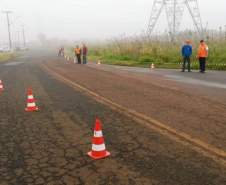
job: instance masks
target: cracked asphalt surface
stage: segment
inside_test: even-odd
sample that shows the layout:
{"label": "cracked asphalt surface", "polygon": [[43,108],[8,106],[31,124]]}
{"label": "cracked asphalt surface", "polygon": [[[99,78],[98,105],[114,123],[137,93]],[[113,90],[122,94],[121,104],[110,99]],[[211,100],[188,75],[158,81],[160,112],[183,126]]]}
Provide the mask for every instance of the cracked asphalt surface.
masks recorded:
{"label": "cracked asphalt surface", "polygon": [[[162,135],[137,123],[132,119],[125,116],[97,102],[91,98],[54,79],[54,78],[47,74],[39,67],[39,63],[45,60],[49,60],[51,57],[35,55],[31,55],[22,59],[18,59],[18,62],[24,62],[17,65],[0,65],[0,77],[4,83],[5,91],[0,94],[0,185],[104,185],[131,185],[135,184],[156,185],[224,185],[226,182],[226,170],[225,166],[221,165],[184,145],[177,143]],[[91,138],[93,134],[92,130],[96,115],[102,120],[107,149],[112,153],[111,157],[101,160],[95,161],[89,158],[86,153],[91,149]],[[40,110],[39,112],[31,113],[24,112],[26,101],[26,88],[32,87]]]}

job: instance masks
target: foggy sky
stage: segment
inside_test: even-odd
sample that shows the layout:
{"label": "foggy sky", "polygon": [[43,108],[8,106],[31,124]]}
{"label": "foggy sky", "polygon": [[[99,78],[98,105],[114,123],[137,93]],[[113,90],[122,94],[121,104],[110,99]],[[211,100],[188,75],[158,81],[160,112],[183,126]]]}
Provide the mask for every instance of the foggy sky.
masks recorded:
{"label": "foggy sky", "polygon": [[[17,39],[18,31],[21,31],[21,25],[25,25],[27,38],[30,40],[36,39],[39,33],[44,33],[47,37],[52,38],[70,39],[74,40],[79,39],[104,39],[114,37],[125,34],[128,35],[138,34],[146,30],[152,6],[154,0],[0,0],[0,10],[11,10],[14,12],[11,16],[12,30],[13,40]],[[199,0],[199,4],[204,27],[208,21],[208,28],[217,28],[226,25],[226,0]],[[5,14],[0,13],[0,43],[6,41],[7,41],[7,31]],[[193,27],[191,19],[186,9],[183,19],[181,30],[187,27]],[[163,13],[160,18],[160,22],[154,31],[163,31],[167,29],[165,13]]]}

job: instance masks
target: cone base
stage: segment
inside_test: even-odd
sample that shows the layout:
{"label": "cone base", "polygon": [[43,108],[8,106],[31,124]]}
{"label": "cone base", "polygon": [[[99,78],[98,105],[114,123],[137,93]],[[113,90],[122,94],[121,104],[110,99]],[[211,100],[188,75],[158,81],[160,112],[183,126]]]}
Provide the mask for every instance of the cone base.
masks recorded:
{"label": "cone base", "polygon": [[110,152],[106,151],[105,155],[103,156],[98,156],[100,157],[94,156],[92,155],[92,151],[91,151],[87,153],[91,158],[96,159],[96,160],[105,158],[111,155]]}
{"label": "cone base", "polygon": [[40,109],[37,107],[34,107],[30,108],[25,108],[26,113],[27,112],[31,112],[38,111]]}

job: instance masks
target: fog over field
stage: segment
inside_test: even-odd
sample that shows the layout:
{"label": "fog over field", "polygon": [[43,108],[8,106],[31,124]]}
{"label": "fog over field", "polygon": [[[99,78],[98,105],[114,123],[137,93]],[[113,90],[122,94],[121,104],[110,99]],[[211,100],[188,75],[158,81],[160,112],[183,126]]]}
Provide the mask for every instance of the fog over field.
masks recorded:
{"label": "fog over field", "polygon": [[[104,39],[118,36],[124,34],[131,35],[140,33],[146,30],[153,2],[153,0],[0,0],[0,10],[9,10],[14,11],[10,16],[12,26],[12,37],[16,40],[19,31],[21,30],[21,25],[25,25],[25,29],[28,40],[32,40],[36,39],[39,33],[44,33],[49,38],[74,39]],[[204,26],[204,27],[208,24],[208,28],[212,28],[219,29],[220,25],[224,28],[226,24],[225,16],[226,17],[226,0],[199,0],[200,9]],[[1,13],[0,16],[0,42],[7,42],[7,34],[6,19],[5,15]],[[188,27],[193,28],[192,22],[187,10],[186,9],[181,27],[182,30]],[[167,29],[165,12],[160,17],[161,20],[154,31],[159,31],[163,32]]]}

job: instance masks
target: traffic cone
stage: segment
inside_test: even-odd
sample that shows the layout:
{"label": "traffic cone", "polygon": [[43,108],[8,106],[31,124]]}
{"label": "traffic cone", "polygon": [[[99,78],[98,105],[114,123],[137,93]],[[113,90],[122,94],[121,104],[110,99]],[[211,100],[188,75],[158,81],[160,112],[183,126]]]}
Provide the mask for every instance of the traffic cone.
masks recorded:
{"label": "traffic cone", "polygon": [[26,106],[25,111],[29,112],[38,111],[38,107],[36,105],[32,90],[30,87],[27,91],[27,108]]}
{"label": "traffic cone", "polygon": [[0,91],[3,91],[4,90],[4,86],[3,85],[2,80],[0,80]]}
{"label": "traffic cone", "polygon": [[153,62],[151,65],[151,69],[155,69],[155,66]]}
{"label": "traffic cone", "polygon": [[105,145],[104,139],[103,137],[101,125],[101,121],[98,119],[96,119],[95,124],[94,133],[94,137],[92,139],[92,149],[91,151],[87,153],[91,158],[96,159],[100,159],[110,156],[110,152],[107,151]]}

